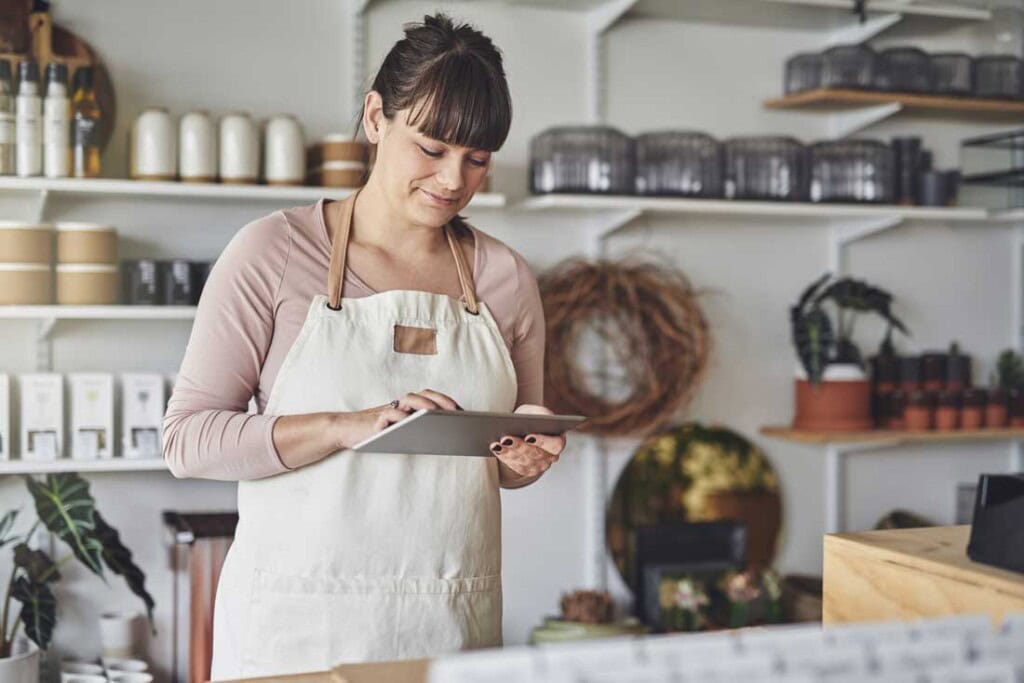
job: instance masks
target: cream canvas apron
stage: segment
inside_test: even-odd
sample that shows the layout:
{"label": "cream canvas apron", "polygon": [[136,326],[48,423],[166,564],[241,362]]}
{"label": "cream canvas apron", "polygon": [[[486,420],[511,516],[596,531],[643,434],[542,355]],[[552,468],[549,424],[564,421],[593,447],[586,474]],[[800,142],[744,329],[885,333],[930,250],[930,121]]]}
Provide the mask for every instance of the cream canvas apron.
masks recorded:
{"label": "cream canvas apron", "polygon": [[[501,645],[501,520],[497,461],[492,457],[362,454],[341,450],[316,464],[266,479],[238,483],[239,526],[220,578],[215,609],[212,680],[323,670],[340,663],[425,657],[456,650]],[[515,404],[517,382],[508,349],[490,312],[475,296],[471,273],[449,225],[445,229],[463,291],[463,300],[420,291],[388,291],[357,299],[340,298],[355,195],[343,201],[342,222],[333,241],[328,296],[317,296],[273,386],[265,413],[279,415],[334,411],[358,411],[427,388],[450,395],[466,410],[512,411]]]}

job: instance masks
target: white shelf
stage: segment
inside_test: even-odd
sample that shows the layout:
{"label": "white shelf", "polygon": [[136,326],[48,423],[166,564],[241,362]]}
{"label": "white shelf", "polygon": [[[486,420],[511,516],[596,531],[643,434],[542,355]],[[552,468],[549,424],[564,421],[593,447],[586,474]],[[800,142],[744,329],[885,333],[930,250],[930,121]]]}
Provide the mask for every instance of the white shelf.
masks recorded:
{"label": "white shelf", "polygon": [[652,197],[551,194],[533,197],[523,202],[522,207],[529,210],[635,211],[661,213],[750,216],[791,218],[798,217],[837,218],[857,218],[890,217],[908,220],[932,220],[978,222],[990,220],[991,214],[987,209],[970,207],[913,207],[894,205],[822,204],[791,202],[773,202],[738,200],[667,198]]}
{"label": "white shelf", "polygon": [[68,459],[63,459],[52,461],[30,461],[18,460],[0,461],[0,475],[63,473],[68,472],[95,473],[168,471],[166,463],[162,458],[142,459],[131,459],[115,458],[107,460],[84,461]]}
{"label": "white shelf", "polygon": [[[321,198],[342,199],[352,194],[352,189],[340,188],[297,186],[238,185],[210,183],[195,183],[140,181],[124,179],[77,179],[69,178],[53,179],[37,177],[28,178],[10,177],[0,177],[0,192],[44,192],[52,194],[91,195],[114,197],[134,196],[151,197],[215,199],[245,199],[255,201],[309,203]],[[469,205],[476,208],[502,207],[506,204],[504,195],[496,193],[482,193],[476,195]]]}
{"label": "white shelf", "polygon": [[195,316],[196,307],[191,306],[139,306],[121,305],[99,306],[75,306],[43,305],[33,306],[9,305],[0,307],[0,319],[78,320],[192,320]]}

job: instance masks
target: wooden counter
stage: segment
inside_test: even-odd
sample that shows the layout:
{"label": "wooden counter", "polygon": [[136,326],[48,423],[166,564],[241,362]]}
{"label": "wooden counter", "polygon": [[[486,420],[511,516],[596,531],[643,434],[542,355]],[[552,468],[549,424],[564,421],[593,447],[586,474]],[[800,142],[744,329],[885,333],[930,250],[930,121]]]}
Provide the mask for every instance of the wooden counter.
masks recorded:
{"label": "wooden counter", "polygon": [[1024,575],[973,562],[967,557],[966,550],[970,532],[969,525],[915,529],[879,531],[826,535],[824,542],[824,578],[823,619],[825,623],[906,619],[964,614],[989,614],[995,623],[1001,621],[1007,613],[1024,612]]}
{"label": "wooden counter", "polygon": [[426,683],[429,660],[409,660],[405,661],[341,665],[329,671],[294,675],[253,678],[236,681],[224,681],[218,683]]}

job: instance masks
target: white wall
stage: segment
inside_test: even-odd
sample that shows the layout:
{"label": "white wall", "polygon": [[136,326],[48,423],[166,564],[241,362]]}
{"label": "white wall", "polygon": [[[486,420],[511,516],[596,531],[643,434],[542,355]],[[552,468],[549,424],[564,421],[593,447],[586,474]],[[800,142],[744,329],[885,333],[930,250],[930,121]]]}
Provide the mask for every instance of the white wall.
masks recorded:
{"label": "white wall", "polygon": [[[202,107],[216,113],[243,108],[261,117],[285,110],[301,117],[311,137],[351,129],[344,1],[322,0],[282,3],[269,0],[94,1],[57,3],[55,19],[92,42],[111,70],[119,104],[117,132],[103,162],[111,174],[124,174],[127,126],[146,105],[166,105],[175,113]],[[822,533],[822,452],[762,438],[756,428],[791,419],[791,354],[786,308],[802,287],[826,268],[826,235],[816,221],[645,218],[612,241],[612,254],[653,250],[682,269],[702,289],[715,343],[711,371],[687,417],[730,425],[762,445],[782,474],[788,523],[778,559],[783,570],[819,571]],[[659,128],[693,128],[721,136],[775,131],[812,139],[824,130],[818,116],[765,111],[759,102],[779,93],[785,56],[813,46],[816,32],[629,19],[616,26],[607,37],[608,121],[630,133]],[[916,222],[854,246],[848,262],[852,271],[894,291],[897,309],[915,333],[906,351],[945,346],[953,337],[979,358],[979,377],[986,377],[996,353],[1009,343],[1009,232],[999,227],[960,228]],[[580,14],[486,3],[433,3],[398,0],[373,4],[367,19],[369,65],[375,66],[408,22],[441,6],[480,25],[503,48],[515,105],[515,121],[506,148],[496,158],[495,186],[514,202],[525,195],[528,139],[548,126],[584,119],[585,34]],[[577,445],[538,485],[505,495],[506,642],[521,643],[543,615],[556,613],[559,593],[580,586],[583,579],[582,455]],[[899,505],[949,523],[955,483],[1006,465],[1006,447],[966,445],[941,449],[902,449],[859,456],[850,464],[847,517],[854,528],[868,527],[884,512]],[[100,507],[141,561],[158,604],[159,639],[150,646],[161,673],[169,669],[171,578],[159,513],[165,509],[228,509],[235,503],[231,484],[174,480],[167,474],[90,476]],[[208,201],[62,200],[50,204],[46,217],[112,220],[125,236],[124,256],[213,258],[241,224],[276,207]],[[55,370],[176,370],[188,335],[185,323],[60,323],[55,332]],[[572,218],[515,211],[474,211],[475,223],[523,252],[538,270],[587,247]],[[58,646],[82,655],[98,651],[94,617],[107,604],[132,607],[135,601],[117,579],[107,586],[71,570],[72,580],[63,582]],[[987,128],[954,121],[904,118],[868,131],[879,136],[922,131],[941,165],[956,164],[958,139]],[[6,372],[31,370],[33,327],[28,323],[0,324]],[[0,480],[0,507],[27,502],[20,479]],[[981,47],[967,29],[930,37],[946,46]],[[634,441],[612,442],[612,474],[624,465]],[[0,212],[25,215],[29,205],[4,199]],[[866,350],[876,345],[878,331],[865,324],[860,331]]]}

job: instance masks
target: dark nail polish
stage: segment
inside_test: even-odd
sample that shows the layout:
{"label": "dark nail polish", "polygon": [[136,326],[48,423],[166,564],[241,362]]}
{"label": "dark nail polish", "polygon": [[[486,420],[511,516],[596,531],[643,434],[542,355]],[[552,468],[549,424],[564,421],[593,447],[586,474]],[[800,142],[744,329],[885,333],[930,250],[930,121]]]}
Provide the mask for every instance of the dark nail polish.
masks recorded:
{"label": "dark nail polish", "polygon": [[511,438],[507,438],[501,441],[502,445],[508,447],[512,446],[514,442]]}
{"label": "dark nail polish", "polygon": [[493,445],[491,448],[492,452],[496,453],[500,453],[502,449],[499,445]]}
{"label": "dark nail polish", "polygon": [[530,444],[535,444],[537,441],[536,437],[530,436],[525,439],[525,441]]}

